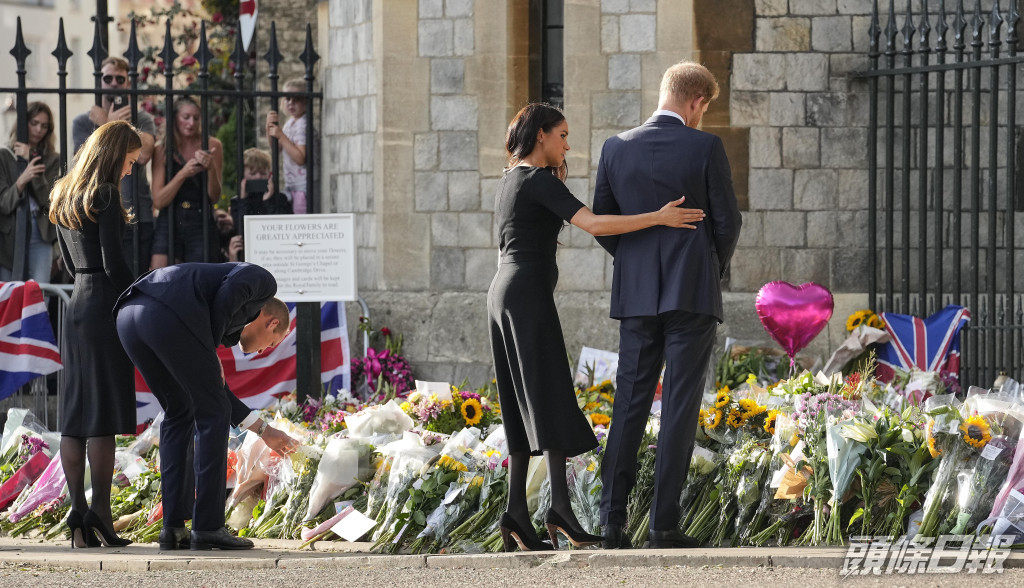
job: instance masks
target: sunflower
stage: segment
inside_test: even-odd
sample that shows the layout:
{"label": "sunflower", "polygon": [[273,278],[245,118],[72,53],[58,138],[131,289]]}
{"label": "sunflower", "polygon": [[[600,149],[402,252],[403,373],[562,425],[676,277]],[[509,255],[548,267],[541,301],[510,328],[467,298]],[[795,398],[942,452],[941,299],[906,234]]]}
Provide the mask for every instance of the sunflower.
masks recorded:
{"label": "sunflower", "polygon": [[745,398],[738,401],[739,408],[743,413],[744,419],[759,414],[758,409],[760,408],[755,400],[749,398]]}
{"label": "sunflower", "polygon": [[729,390],[728,386],[725,386],[717,391],[715,405],[716,408],[721,408],[727,405],[730,401]]}
{"label": "sunflower", "polygon": [[599,402],[594,401],[588,403],[583,407],[583,411],[588,412],[600,406]]}
{"label": "sunflower", "polygon": [[614,397],[611,395],[607,393],[601,393],[600,397],[607,401],[610,404],[614,404]]}
{"label": "sunflower", "polygon": [[704,409],[700,409],[699,411],[698,418],[698,426],[702,426],[704,424],[706,417],[706,413]]}
{"label": "sunflower", "polygon": [[939,457],[942,453],[941,449],[936,447],[936,440],[932,430],[935,423],[934,419],[929,419],[926,426],[926,435],[929,452],[933,459]]}
{"label": "sunflower", "polygon": [[960,428],[965,442],[977,449],[982,449],[991,439],[991,429],[989,425],[983,417],[979,415],[973,415],[961,424]]}
{"label": "sunflower", "polygon": [[874,313],[869,310],[859,310],[849,316],[846,322],[846,328],[848,331],[852,331],[866,323]]}
{"label": "sunflower", "polygon": [[735,429],[742,427],[746,423],[746,419],[743,413],[738,409],[735,408],[730,410],[729,414],[726,420],[727,424]]}
{"label": "sunflower", "polygon": [[609,416],[601,413],[592,413],[590,416],[591,421],[595,426],[602,425],[608,425],[611,420]]}
{"label": "sunflower", "polygon": [[711,429],[715,429],[721,424],[723,415],[722,411],[717,408],[709,408],[705,414],[704,427]]}
{"label": "sunflower", "polygon": [[474,398],[470,398],[462,402],[461,411],[467,426],[473,426],[477,424],[481,421],[483,411],[480,402]]}
{"label": "sunflower", "polygon": [[775,427],[777,418],[780,412],[779,410],[769,410],[763,427],[766,432],[771,435],[775,435]]}
{"label": "sunflower", "polygon": [[885,329],[885,322],[876,314],[872,314],[865,324],[870,327],[878,329]]}

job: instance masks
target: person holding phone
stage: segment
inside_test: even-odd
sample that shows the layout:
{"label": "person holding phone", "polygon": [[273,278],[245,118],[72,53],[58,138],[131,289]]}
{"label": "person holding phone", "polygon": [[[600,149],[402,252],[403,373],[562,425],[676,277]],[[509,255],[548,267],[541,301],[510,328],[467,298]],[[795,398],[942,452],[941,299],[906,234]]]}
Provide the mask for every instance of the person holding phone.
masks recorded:
{"label": "person holding phone", "polygon": [[[27,197],[31,215],[31,227],[28,250],[27,274],[23,279],[32,279],[40,283],[50,283],[56,230],[47,217],[50,192],[59,172],[59,155],[55,148],[53,117],[50,108],[43,102],[32,102],[27,107],[28,129],[28,143],[17,142],[16,127],[11,132],[9,145],[0,149],[0,246],[0,281],[21,280],[22,276],[14,276],[16,226],[19,208]],[[18,168],[18,158],[29,162],[22,172]]]}
{"label": "person holding phone", "polygon": [[243,153],[243,175],[239,196],[231,199],[231,213],[234,223],[234,229],[237,234],[232,237],[227,247],[229,261],[242,261],[244,257],[244,216],[251,215],[292,214],[292,205],[283,193],[275,191],[271,181],[271,155],[265,151],[257,148],[250,148]]}
{"label": "person holding phone", "polygon": [[[129,266],[136,276],[149,269],[154,230],[153,199],[146,169],[153,155],[157,129],[152,115],[140,108],[133,126],[139,131],[142,147],[133,173],[121,182],[120,190],[123,206],[134,214],[136,221],[128,225],[125,232],[122,250]],[[72,123],[72,139],[76,153],[97,128],[108,122],[116,120],[132,122],[129,94],[112,93],[102,95],[101,104],[92,106],[90,110],[75,117]],[[102,61],[100,82],[103,90],[123,90],[129,87],[129,64],[125,59],[111,56]],[[135,251],[135,232],[138,232],[139,250]]]}
{"label": "person holding phone", "polygon": [[[220,141],[209,136],[208,149],[202,149],[202,118],[199,104],[192,97],[182,96],[173,102],[173,110],[166,123],[165,134],[155,148],[153,178],[154,207],[160,212],[156,222],[151,267],[158,268],[180,262],[223,262],[216,225],[212,216],[212,204],[204,207],[202,200],[205,193],[211,203],[218,202],[222,191],[223,147]],[[171,215],[165,214],[173,209],[174,250],[170,251],[171,241]],[[168,132],[173,132],[173,144],[168,144],[166,138]],[[165,164],[168,157],[171,161],[170,175]],[[204,210],[210,222],[204,222]],[[206,181],[205,190],[202,181],[205,176]],[[208,250],[208,260],[204,249]]]}

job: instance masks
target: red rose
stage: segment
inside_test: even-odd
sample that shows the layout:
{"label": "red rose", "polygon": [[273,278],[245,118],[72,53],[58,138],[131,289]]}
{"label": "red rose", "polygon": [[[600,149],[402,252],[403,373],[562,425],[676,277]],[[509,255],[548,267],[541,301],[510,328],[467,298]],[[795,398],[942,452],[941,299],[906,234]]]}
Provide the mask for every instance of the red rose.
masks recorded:
{"label": "red rose", "polygon": [[215,23],[219,23],[223,21],[223,16],[221,12],[218,12],[213,15],[212,20]]}

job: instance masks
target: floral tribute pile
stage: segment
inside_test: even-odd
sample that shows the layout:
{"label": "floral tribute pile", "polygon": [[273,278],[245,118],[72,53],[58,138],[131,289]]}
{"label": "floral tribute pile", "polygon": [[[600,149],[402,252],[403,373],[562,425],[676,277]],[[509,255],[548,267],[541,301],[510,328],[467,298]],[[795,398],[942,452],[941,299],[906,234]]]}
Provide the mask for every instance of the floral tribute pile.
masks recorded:
{"label": "floral tribute pile", "polygon": [[[1017,451],[1024,425],[1024,389],[1011,379],[992,391],[971,387],[963,394],[950,374],[901,374],[886,385],[875,379],[871,354],[831,376],[804,372],[782,380],[777,376],[790,368],[775,351],[749,347],[725,350],[716,368],[714,385],[705,393],[687,482],[680,497],[679,529],[709,546],[768,545],[842,545],[855,535],[934,537],[943,534],[1013,534],[1024,539],[1024,451]],[[303,442],[290,456],[278,456],[252,433],[236,431],[230,439],[227,524],[244,537],[298,539],[303,547],[329,540],[366,541],[381,553],[485,552],[502,549],[498,525],[506,504],[507,448],[493,382],[481,388],[419,382],[404,384],[388,375],[386,360],[378,373],[372,361],[400,357],[401,339],[382,329],[385,346],[362,363],[371,400],[342,393],[299,403],[287,396],[265,412],[275,425]],[[51,540],[66,537],[67,496],[59,460],[43,430],[21,427],[5,432],[0,457],[0,529],[10,535],[37,535]],[[161,525],[158,451],[159,420],[138,437],[119,438],[113,505],[117,532],[136,541],[155,541]],[[566,472],[574,510],[587,531],[598,532],[601,456],[615,401],[614,384],[589,377],[576,390],[578,401],[602,444],[593,452],[572,459]],[[652,414],[638,458],[637,483],[629,499],[627,530],[637,547],[646,539],[660,423]],[[541,457],[534,459],[528,475],[529,499],[539,534],[551,492]],[[873,328],[870,315],[851,320],[851,330]]]}

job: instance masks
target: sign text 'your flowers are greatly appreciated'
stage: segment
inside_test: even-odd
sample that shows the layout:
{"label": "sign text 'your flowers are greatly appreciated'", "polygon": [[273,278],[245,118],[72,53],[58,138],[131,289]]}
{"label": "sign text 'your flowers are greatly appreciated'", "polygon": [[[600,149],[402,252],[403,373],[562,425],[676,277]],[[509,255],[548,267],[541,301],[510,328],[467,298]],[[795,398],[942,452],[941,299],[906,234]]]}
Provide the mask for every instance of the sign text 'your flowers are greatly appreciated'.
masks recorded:
{"label": "sign text 'your flowers are greatly appreciated'", "polygon": [[244,218],[245,250],[246,261],[262,266],[273,274],[278,283],[278,298],[287,302],[352,301],[357,300],[355,262],[354,217],[350,214],[315,214],[311,215],[249,215]]}

